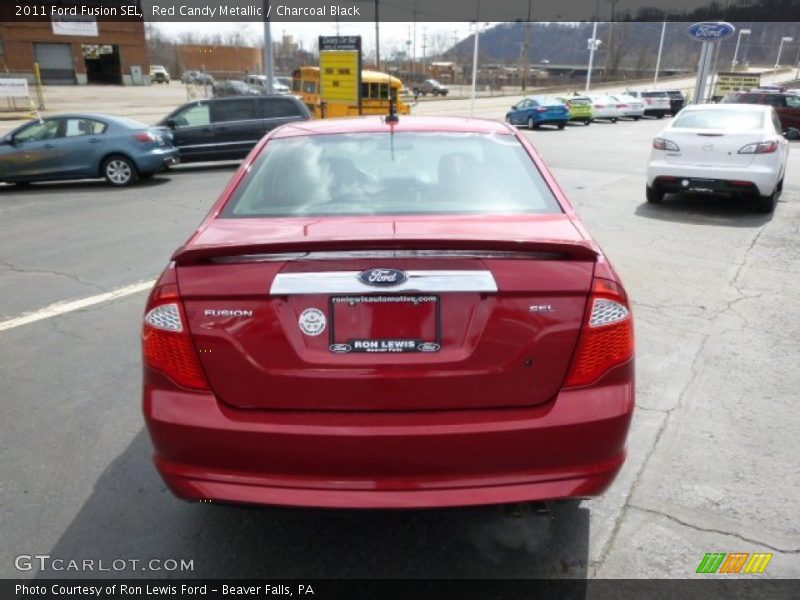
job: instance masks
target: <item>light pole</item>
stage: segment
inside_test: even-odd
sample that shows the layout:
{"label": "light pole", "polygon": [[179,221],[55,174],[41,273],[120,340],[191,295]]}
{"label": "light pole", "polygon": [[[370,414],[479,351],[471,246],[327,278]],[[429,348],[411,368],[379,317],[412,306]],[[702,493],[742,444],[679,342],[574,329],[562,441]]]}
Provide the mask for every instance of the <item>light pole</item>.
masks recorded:
{"label": "light pole", "polygon": [[738,35],[734,54],[731,65],[731,70],[735,71],[738,64],[738,53],[742,35],[750,35],[751,31],[750,29],[741,29]]}
{"label": "light pole", "polygon": [[593,68],[594,56],[595,51],[597,50],[602,43],[602,40],[597,39],[597,21],[594,21],[593,28],[592,37],[587,40],[587,46],[590,52],[585,91],[589,92],[590,88],[592,68]]}
{"label": "light pole", "polygon": [[266,91],[270,95],[274,93],[274,76],[273,53],[271,31],[271,23],[267,16],[269,13],[269,0],[263,0],[264,28],[264,33],[263,68],[265,77]]}
{"label": "light pole", "polygon": [[[477,90],[477,67],[479,43],[480,25],[479,21],[475,22],[474,46],[473,53],[472,78],[470,108],[470,116],[472,117],[474,113],[474,106]],[[478,11],[480,4],[480,0],[478,0]]]}
{"label": "light pole", "polygon": [[793,37],[785,36],[781,38],[775,66],[774,67],[774,72],[773,77],[776,75],[780,65],[780,60],[783,46],[785,42],[793,42]]}
{"label": "light pole", "polygon": [[662,27],[657,58],[656,68],[655,66],[654,80],[653,82],[654,86],[657,84],[661,61],[666,27],[666,21],[662,21]]}

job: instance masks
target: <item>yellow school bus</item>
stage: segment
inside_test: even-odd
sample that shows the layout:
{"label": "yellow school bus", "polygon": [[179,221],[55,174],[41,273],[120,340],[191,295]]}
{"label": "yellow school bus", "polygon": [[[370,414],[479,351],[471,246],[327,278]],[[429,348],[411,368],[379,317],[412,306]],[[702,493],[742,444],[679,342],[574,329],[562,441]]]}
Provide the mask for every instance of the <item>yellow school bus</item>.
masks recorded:
{"label": "yellow school bus", "polygon": [[305,66],[294,70],[292,74],[292,93],[302,99],[315,118],[338,117],[379,114],[384,115],[389,113],[389,102],[390,94],[396,103],[396,113],[403,115],[410,114],[410,107],[400,98],[403,87],[402,81],[385,73],[368,70],[362,70],[361,77],[361,109],[357,105],[335,104],[322,104],[320,96],[320,80],[319,67]]}

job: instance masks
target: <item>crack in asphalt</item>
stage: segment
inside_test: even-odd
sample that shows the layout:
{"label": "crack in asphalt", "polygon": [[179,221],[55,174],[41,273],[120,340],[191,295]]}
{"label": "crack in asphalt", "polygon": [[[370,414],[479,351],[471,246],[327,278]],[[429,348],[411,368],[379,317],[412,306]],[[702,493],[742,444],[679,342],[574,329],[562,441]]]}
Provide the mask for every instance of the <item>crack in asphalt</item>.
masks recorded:
{"label": "crack in asphalt", "polygon": [[[736,303],[747,299],[761,297],[765,292],[755,295],[748,295],[741,291],[738,281],[752,251],[766,228],[766,223],[753,238],[747,248],[729,284],[739,297],[726,302],[722,308],[713,311],[713,315],[709,315],[709,328],[701,339],[691,365],[691,375],[682,389],[674,406],[668,409],[650,409],[637,406],[635,410],[643,410],[653,412],[662,412],[665,417],[655,436],[652,446],[635,477],[606,543],[592,567],[594,571],[605,562],[614,545],[623,523],[631,507],[641,510],[646,510],[632,504],[631,500],[639,486],[643,475],[651,459],[656,452],[663,434],[667,429],[674,411],[683,406],[686,396],[699,375],[698,362],[703,355],[709,340],[713,337],[726,335],[735,330],[728,328],[715,330],[714,325],[724,313],[731,312],[742,320],[743,327],[748,322],[732,307]],[[656,305],[649,306],[659,312],[669,304]],[[721,533],[747,540],[735,533],[719,531]],[[781,550],[776,551],[788,553],[800,553],[800,549],[787,551]],[[687,523],[682,524],[700,530],[704,530]],[[667,517],[681,523],[677,518],[664,514]],[[660,515],[657,511],[649,511]],[[765,547],[773,548],[765,543]],[[706,531],[718,531],[712,529]]]}
{"label": "crack in asphalt", "polygon": [[81,285],[92,288],[98,291],[104,292],[106,290],[97,284],[86,281],[75,275],[51,270],[19,267],[0,258],[0,266],[2,266],[13,272],[24,274],[35,274],[59,276],[67,278]]}
{"label": "crack in asphalt", "polygon": [[744,542],[749,543],[765,548],[767,548],[781,554],[800,554],[800,547],[789,549],[783,548],[761,541],[749,538],[738,533],[719,529],[703,527],[682,520],[668,513],[643,507],[635,504],[629,504],[630,508],[651,514],[663,517],[679,524],[701,532],[717,533],[723,535],[734,537]]}

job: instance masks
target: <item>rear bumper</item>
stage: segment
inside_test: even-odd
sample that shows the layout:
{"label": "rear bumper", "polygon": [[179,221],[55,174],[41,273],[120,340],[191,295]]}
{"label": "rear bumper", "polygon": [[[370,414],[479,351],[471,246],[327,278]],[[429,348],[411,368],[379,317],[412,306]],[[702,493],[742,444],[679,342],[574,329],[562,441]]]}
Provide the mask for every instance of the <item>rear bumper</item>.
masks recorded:
{"label": "rear bumper", "polygon": [[158,148],[140,156],[136,157],[137,168],[140,172],[147,173],[158,171],[166,167],[175,165],[180,162],[179,156],[179,152],[177,148]]}
{"label": "rear bumper", "polygon": [[[698,187],[702,190],[724,193],[757,193],[761,195],[769,195],[773,193],[780,178],[780,169],[769,165],[760,165],[753,163],[746,167],[707,167],[688,165],[671,164],[661,160],[650,162],[647,171],[647,185],[651,187],[658,187],[668,192],[674,192],[686,190],[687,186],[682,185],[684,180],[688,180],[692,187]],[[695,185],[695,180],[706,180],[709,185],[703,185],[701,181]],[[734,181],[741,182],[737,185],[733,184]]]}
{"label": "rear bumper", "polygon": [[180,391],[157,375],[149,374],[144,392],[144,413],[155,449],[155,464],[173,493],[185,499],[336,508],[413,508],[475,505],[596,496],[611,484],[625,459],[625,444],[634,405],[633,361],[610,372],[600,385],[561,392],[554,401],[534,408],[400,413],[269,411],[234,410],[219,402],[213,394]]}

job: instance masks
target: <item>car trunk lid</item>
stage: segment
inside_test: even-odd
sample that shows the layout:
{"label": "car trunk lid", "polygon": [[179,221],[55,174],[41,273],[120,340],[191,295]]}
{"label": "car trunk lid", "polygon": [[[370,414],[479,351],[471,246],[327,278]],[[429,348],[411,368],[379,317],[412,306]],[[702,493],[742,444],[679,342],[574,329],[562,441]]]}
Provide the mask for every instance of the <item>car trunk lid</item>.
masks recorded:
{"label": "car trunk lid", "polygon": [[677,144],[679,151],[666,151],[665,156],[666,163],[679,165],[684,164],[698,166],[719,167],[745,167],[751,165],[754,154],[739,154],[740,149],[749,144],[762,141],[762,136],[752,131],[736,132],[725,132],[715,129],[705,129],[686,131],[678,129],[671,129],[662,136]]}
{"label": "car trunk lid", "polygon": [[596,253],[564,214],[515,218],[353,219],[215,220],[175,255],[178,282],[193,339],[213,391],[225,404],[248,409],[332,410],[440,410],[535,405],[551,400],[559,392],[576,344],[593,275]]}

